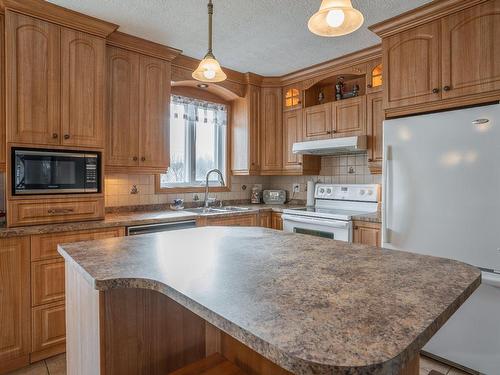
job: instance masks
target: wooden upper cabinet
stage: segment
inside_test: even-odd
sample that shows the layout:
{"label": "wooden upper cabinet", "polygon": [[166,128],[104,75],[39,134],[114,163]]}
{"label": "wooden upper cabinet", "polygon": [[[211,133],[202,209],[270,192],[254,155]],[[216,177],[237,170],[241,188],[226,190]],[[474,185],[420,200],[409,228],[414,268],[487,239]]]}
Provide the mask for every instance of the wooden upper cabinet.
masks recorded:
{"label": "wooden upper cabinet", "polygon": [[435,101],[441,99],[440,90],[441,85],[440,64],[440,21],[438,20],[388,37],[383,39],[382,45],[383,51],[383,61],[385,81],[384,89],[386,108],[391,108]]}
{"label": "wooden upper cabinet", "polygon": [[263,88],[261,98],[261,167],[262,174],[280,173],[282,168],[282,125],[281,88]]}
{"label": "wooden upper cabinet", "polygon": [[258,86],[248,85],[246,94],[244,98],[238,98],[232,102],[231,109],[232,118],[231,145],[232,150],[231,155],[231,169],[233,174],[238,175],[254,175],[260,173],[260,162],[261,158],[260,147],[261,142],[260,137],[260,122],[261,90]]}
{"label": "wooden upper cabinet", "polygon": [[139,133],[139,54],[115,47],[108,47],[107,51],[108,67],[108,98],[107,107],[108,113],[106,139],[106,165],[117,166],[133,166],[137,167],[139,164],[139,145],[138,141]]}
{"label": "wooden upper cabinet", "polygon": [[[5,170],[6,156],[6,139],[5,106],[5,99],[0,101],[0,171]],[[4,15],[0,13],[0,97],[5,98],[4,71],[5,73],[4,34]]]}
{"label": "wooden upper cabinet", "polygon": [[20,362],[25,358],[25,365],[29,363],[28,355],[30,351],[30,318],[30,250],[29,237],[14,237],[6,239],[0,239],[0,317],[0,373],[4,373],[13,367],[15,362],[19,368]]}
{"label": "wooden upper cabinet", "polygon": [[7,133],[8,142],[43,144],[60,144],[60,28],[50,23],[15,13],[7,10],[6,15],[6,77],[6,95],[7,99],[6,112],[8,128]]}
{"label": "wooden upper cabinet", "polygon": [[298,109],[302,108],[302,94],[301,89],[297,86],[288,86],[283,89],[283,110],[285,111]]}
{"label": "wooden upper cabinet", "polygon": [[489,91],[500,90],[500,0],[491,0],[442,18],[442,99],[453,98],[482,93]]}
{"label": "wooden upper cabinet", "polygon": [[327,104],[318,105],[311,107],[304,108],[303,121],[303,135],[305,140],[313,140],[330,138],[332,133],[332,103],[325,103]]}
{"label": "wooden upper cabinet", "polygon": [[368,146],[368,160],[370,169],[372,173],[381,173],[383,149],[383,122],[385,118],[383,102],[383,96],[382,92],[367,95],[367,124]]}
{"label": "wooden upper cabinet", "polygon": [[293,144],[302,140],[302,110],[287,111],[283,115],[283,170],[291,169],[293,170],[301,168],[302,163],[302,159],[301,155],[295,154],[292,151]]}
{"label": "wooden upper cabinet", "polygon": [[333,128],[332,132],[334,137],[360,136],[366,134],[366,100],[365,96],[362,96],[333,102],[332,107]]}
{"label": "wooden upper cabinet", "polygon": [[105,110],[104,106],[105,94],[105,43],[104,39],[62,27],[61,34],[61,124],[63,136],[62,145],[96,147],[100,148],[104,147],[104,126]]}
{"label": "wooden upper cabinet", "polygon": [[169,144],[170,84],[170,63],[153,57],[141,56],[140,61],[139,98],[140,98],[139,115],[139,162],[141,166],[167,169],[169,165]]}

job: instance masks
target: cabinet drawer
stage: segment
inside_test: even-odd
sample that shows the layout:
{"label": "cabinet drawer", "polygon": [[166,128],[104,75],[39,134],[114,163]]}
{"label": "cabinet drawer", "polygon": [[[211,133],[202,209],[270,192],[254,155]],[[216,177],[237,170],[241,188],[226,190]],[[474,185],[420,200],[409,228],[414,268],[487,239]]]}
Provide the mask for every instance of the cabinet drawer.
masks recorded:
{"label": "cabinet drawer", "polygon": [[32,338],[32,352],[42,351],[58,345],[63,345],[65,342],[65,307],[64,303],[55,303],[53,304],[40,306],[32,309],[32,325],[33,329]]}
{"label": "cabinet drawer", "polygon": [[207,224],[209,226],[257,226],[257,215],[253,214],[251,215],[244,215],[228,217],[212,218],[208,219]]}
{"label": "cabinet drawer", "polygon": [[65,267],[64,260],[57,260],[40,261],[32,263],[31,268],[31,281],[32,303],[33,306],[64,300],[65,284]]}
{"label": "cabinet drawer", "polygon": [[37,224],[55,223],[73,221],[92,220],[104,218],[104,202],[103,198],[93,198],[91,199],[67,199],[63,200],[53,199],[55,200],[47,199],[43,201],[37,200],[29,200],[9,201],[8,225],[12,227],[15,226]]}
{"label": "cabinet drawer", "polygon": [[57,251],[57,244],[103,239],[107,238],[120,237],[125,235],[125,231],[123,227],[118,227],[116,228],[110,228],[99,230],[86,231],[68,232],[52,234],[35,235],[31,236],[31,260],[33,261],[56,258],[61,257]]}

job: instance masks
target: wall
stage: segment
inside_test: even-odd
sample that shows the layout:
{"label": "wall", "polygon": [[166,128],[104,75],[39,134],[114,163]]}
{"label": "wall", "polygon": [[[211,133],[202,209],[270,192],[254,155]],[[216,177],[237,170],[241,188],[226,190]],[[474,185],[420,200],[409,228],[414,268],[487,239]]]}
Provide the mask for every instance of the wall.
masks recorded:
{"label": "wall", "polygon": [[[117,174],[106,177],[105,182],[105,201],[106,207],[133,206],[140,205],[147,205],[171,203],[174,198],[182,198],[187,202],[193,202],[194,193],[178,194],[155,194],[155,177],[152,175],[135,175]],[[262,184],[264,188],[269,184],[269,177],[259,176],[232,176],[231,181],[231,192],[226,192],[210,193],[211,198],[215,196],[220,200],[249,200],[252,186],[255,184]],[[138,189],[138,194],[130,194],[133,185],[136,185]],[[202,201],[204,198],[204,193],[196,193]],[[245,185],[246,189],[242,190]]]}
{"label": "wall", "polygon": [[[327,183],[335,183],[364,184],[381,183],[381,175],[371,175],[368,168],[366,154],[358,154],[360,155],[322,157],[320,176],[232,176],[231,192],[219,193],[211,193],[211,196],[217,195],[217,199],[226,200],[249,200],[251,189],[254,184],[261,184],[264,189],[283,189],[291,192],[293,183],[300,183],[300,192],[293,195],[293,199],[306,200],[306,185],[308,180]],[[171,203],[174,198],[182,198],[187,202],[193,202],[193,193],[185,194],[155,194],[155,181],[153,175],[125,175],[109,175],[106,179],[106,207],[113,207],[160,204]],[[134,184],[139,190],[138,194],[130,194],[131,189]],[[198,193],[200,200],[204,200],[204,193]],[[243,190],[244,184],[247,190]]]}

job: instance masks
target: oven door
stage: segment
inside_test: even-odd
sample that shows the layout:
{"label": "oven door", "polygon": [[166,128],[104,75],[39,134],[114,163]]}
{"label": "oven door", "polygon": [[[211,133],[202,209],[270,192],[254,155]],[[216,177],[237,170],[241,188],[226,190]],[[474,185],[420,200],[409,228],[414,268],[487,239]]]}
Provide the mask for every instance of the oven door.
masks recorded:
{"label": "oven door", "polygon": [[345,221],[330,219],[309,217],[297,215],[284,214],[282,215],[283,223],[283,227],[284,231],[303,234],[307,234],[320,237],[333,239],[348,242],[352,242],[352,223],[349,221]]}
{"label": "oven door", "polygon": [[81,193],[85,192],[86,182],[86,158],[84,153],[57,152],[33,150],[26,150],[18,149],[14,151],[15,168],[13,171],[14,194],[38,194]]}

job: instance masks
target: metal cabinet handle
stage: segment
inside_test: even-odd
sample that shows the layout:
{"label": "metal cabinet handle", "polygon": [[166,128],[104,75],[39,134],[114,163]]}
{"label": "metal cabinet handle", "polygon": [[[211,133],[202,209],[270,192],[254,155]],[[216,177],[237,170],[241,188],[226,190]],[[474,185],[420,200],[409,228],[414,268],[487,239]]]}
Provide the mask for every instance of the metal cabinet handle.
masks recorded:
{"label": "metal cabinet handle", "polygon": [[439,93],[439,89],[438,88],[434,88],[432,91],[432,93],[436,94]]}
{"label": "metal cabinet handle", "polygon": [[446,92],[451,90],[451,87],[449,86],[444,86],[443,88],[444,92],[445,90]]}
{"label": "metal cabinet handle", "polygon": [[141,161],[144,161],[142,162],[146,161],[146,158],[145,157],[141,157]]}
{"label": "metal cabinet handle", "polygon": [[65,134],[64,137],[64,139],[69,139],[70,137],[70,135],[69,134]]}
{"label": "metal cabinet handle", "polygon": [[137,155],[136,157],[135,155],[133,158],[133,161],[137,161],[138,159]]}
{"label": "metal cabinet handle", "polygon": [[57,139],[58,138],[58,134],[57,133],[53,133],[52,136],[53,139]]}
{"label": "metal cabinet handle", "polygon": [[373,87],[372,84],[368,84],[367,87],[368,88],[372,88]]}
{"label": "metal cabinet handle", "polygon": [[66,208],[68,209],[49,209],[48,212],[50,214],[59,214],[70,213],[74,212],[74,209],[70,208]]}
{"label": "metal cabinet handle", "polygon": [[337,133],[337,130],[333,130],[332,133],[335,134]]}

